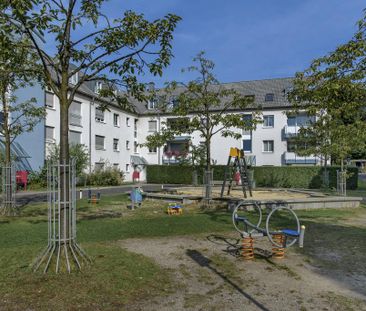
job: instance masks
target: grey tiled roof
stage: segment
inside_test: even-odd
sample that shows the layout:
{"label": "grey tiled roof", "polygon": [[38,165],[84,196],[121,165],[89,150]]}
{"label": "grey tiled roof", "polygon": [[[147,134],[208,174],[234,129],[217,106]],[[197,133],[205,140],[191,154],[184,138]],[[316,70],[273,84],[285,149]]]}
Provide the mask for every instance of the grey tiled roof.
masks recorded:
{"label": "grey tiled roof", "polygon": [[[254,106],[264,109],[268,109],[285,108],[291,106],[287,99],[286,94],[292,87],[293,78],[273,78],[275,79],[270,79],[246,81],[226,83],[221,84],[213,87],[220,87],[234,89],[244,95],[253,96],[254,94]],[[129,101],[133,106],[135,113],[143,115],[146,114],[156,114],[157,111],[147,109],[147,103],[137,101],[136,99],[129,97]],[[87,95],[94,96],[99,96],[94,92],[95,82],[93,83],[84,83],[79,90]],[[266,94],[273,94],[273,101],[265,101]],[[184,90],[182,88],[175,90],[175,94],[178,94]],[[111,101],[106,98],[101,98],[105,101]],[[157,90],[157,92],[163,92],[163,90]]]}
{"label": "grey tiled roof", "polygon": [[[229,89],[233,89],[239,92],[243,95],[254,96],[254,107],[261,107],[262,109],[266,109],[285,108],[290,106],[290,103],[288,102],[286,94],[290,90],[292,86],[293,78],[276,78],[274,79],[270,79],[247,81],[227,83],[219,84],[221,85],[212,86],[218,88],[220,87]],[[147,105],[148,104],[134,101],[134,106],[136,107],[136,111],[140,114],[155,114],[156,111],[147,109]],[[273,101],[265,101],[266,94],[273,94]],[[183,91],[183,88],[177,88],[175,92],[171,95],[176,95]],[[249,109],[253,109],[253,107],[248,107]]]}

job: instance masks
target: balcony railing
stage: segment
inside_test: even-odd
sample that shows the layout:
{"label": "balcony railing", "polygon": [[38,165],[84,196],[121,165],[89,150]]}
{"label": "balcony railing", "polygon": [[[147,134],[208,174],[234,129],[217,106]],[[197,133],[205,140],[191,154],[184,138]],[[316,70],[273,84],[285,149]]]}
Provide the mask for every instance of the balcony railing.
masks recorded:
{"label": "balcony railing", "polygon": [[284,128],[284,137],[287,138],[293,137],[297,135],[300,128],[301,127],[295,126],[290,126],[286,125]]}
{"label": "balcony railing", "polygon": [[285,164],[317,164],[319,160],[316,156],[300,156],[293,152],[285,152],[284,155],[284,160]]}
{"label": "balcony railing", "polygon": [[249,156],[245,156],[245,158],[247,166],[256,166],[256,156],[254,155],[247,155]]}
{"label": "balcony railing", "polygon": [[82,126],[82,119],[81,115],[70,113],[69,114],[69,124],[71,125],[78,126]]}

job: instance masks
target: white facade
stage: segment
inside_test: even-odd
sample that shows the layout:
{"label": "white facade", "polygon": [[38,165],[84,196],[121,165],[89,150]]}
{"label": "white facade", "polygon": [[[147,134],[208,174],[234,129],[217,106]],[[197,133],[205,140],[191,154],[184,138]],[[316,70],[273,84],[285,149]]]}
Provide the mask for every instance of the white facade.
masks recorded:
{"label": "white facade", "polygon": [[[86,93],[78,93],[69,110],[69,143],[80,143],[85,145],[89,153],[90,159],[90,170],[107,166],[117,167],[125,173],[125,180],[130,182],[134,171],[140,171],[140,181],[145,179],[144,161],[149,164],[164,164],[176,162],[176,155],[190,141],[196,146],[204,141],[198,132],[188,135],[183,135],[168,143],[166,147],[154,150],[138,146],[146,142],[146,137],[161,129],[169,118],[177,118],[171,115],[159,113],[148,105],[140,106],[139,114],[127,112],[114,105],[108,105],[108,110],[100,111],[98,96],[92,92]],[[302,165],[306,164],[313,165],[319,162],[316,157],[299,157],[293,151],[288,139],[297,134],[298,130],[308,122],[309,118],[304,115],[288,117],[286,113],[289,109],[282,94],[283,84],[279,87],[271,81],[265,80],[266,86],[262,86],[262,81],[244,82],[251,85],[260,86],[260,92],[256,96],[256,100],[259,105],[263,105],[262,115],[263,123],[257,125],[256,129],[252,131],[243,131],[239,129],[231,129],[242,135],[242,139],[236,139],[229,137],[224,138],[219,133],[214,136],[211,143],[211,154],[213,162],[220,165],[226,164],[230,148],[234,147],[243,149],[246,155],[253,165],[260,166]],[[43,125],[45,134],[42,138],[44,142],[43,161],[47,156],[49,146],[59,143],[60,131],[60,110],[58,98],[49,92],[43,90],[45,105],[47,109],[47,117]],[[267,88],[274,93],[277,100],[269,103],[265,102]],[[237,112],[245,118],[251,118],[251,111]],[[288,83],[288,79],[279,81]]]}

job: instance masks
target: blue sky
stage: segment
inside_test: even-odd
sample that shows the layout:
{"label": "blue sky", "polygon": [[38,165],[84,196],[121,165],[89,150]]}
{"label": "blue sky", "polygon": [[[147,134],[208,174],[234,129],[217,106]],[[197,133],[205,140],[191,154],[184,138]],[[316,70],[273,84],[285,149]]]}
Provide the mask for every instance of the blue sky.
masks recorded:
{"label": "blue sky", "polygon": [[351,38],[356,29],[356,21],[362,17],[362,11],[366,4],[364,0],[210,0],[131,0],[127,1],[111,0],[106,9],[114,15],[119,11],[129,8],[145,14],[150,18],[157,18],[169,12],[179,15],[182,19],[175,33],[173,44],[175,57],[170,67],[166,69],[163,77],[154,79],[157,85],[161,85],[165,81],[172,80],[185,81],[188,77],[181,73],[180,69],[191,64],[191,58],[201,50],[205,50],[208,58],[212,59],[216,64],[216,74],[219,81],[225,82],[293,76],[296,71],[301,71],[307,67],[312,59],[322,56],[332,50],[338,45],[345,42]]}
{"label": "blue sky", "polygon": [[[362,9],[366,7],[365,0],[220,0],[110,0],[105,7],[107,14],[111,17],[119,17],[127,8],[145,14],[147,18],[152,19],[158,18],[168,13],[175,13],[183,18],[175,32],[173,44],[175,57],[170,67],[166,69],[162,78],[154,78],[155,83],[160,86],[167,80],[187,81],[188,77],[180,72],[181,68],[191,64],[192,57],[200,51],[205,50],[208,58],[212,59],[216,64],[216,74],[219,81],[225,82],[293,76],[295,72],[305,69],[313,59],[324,55],[351,38],[356,29],[356,21],[362,17]],[[151,81],[151,77],[147,76],[142,78],[146,82]]]}

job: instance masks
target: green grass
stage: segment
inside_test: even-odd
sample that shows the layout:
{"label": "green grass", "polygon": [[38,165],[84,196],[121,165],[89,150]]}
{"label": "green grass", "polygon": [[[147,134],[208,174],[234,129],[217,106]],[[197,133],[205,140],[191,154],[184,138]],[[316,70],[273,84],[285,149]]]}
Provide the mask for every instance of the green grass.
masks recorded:
{"label": "green grass", "polygon": [[[159,201],[145,201],[142,208],[132,211],[126,208],[129,203],[127,195],[104,196],[99,204],[93,205],[84,200],[78,201],[78,239],[82,246],[93,259],[93,264],[80,273],[64,274],[57,275],[50,273],[46,275],[31,272],[29,266],[47,242],[47,211],[46,204],[36,204],[24,206],[19,217],[0,217],[0,309],[11,310],[33,309],[38,310],[64,310],[68,309],[89,310],[128,310],[130,305],[137,297],[147,299],[155,295],[169,294],[174,284],[169,273],[147,258],[127,251],[118,246],[116,241],[131,238],[148,238],[155,237],[233,232],[230,214],[223,209],[204,211],[195,206],[186,206],[182,216],[167,216],[166,211],[167,203]],[[299,251],[312,262],[327,269],[353,269],[362,273],[361,269],[364,265],[366,230],[355,225],[344,225],[350,219],[358,219],[366,216],[366,207],[355,209],[324,209],[296,212],[306,226],[305,248]],[[283,228],[291,225],[291,219],[286,214],[276,219],[275,225]],[[324,255],[325,250],[342,254],[342,260],[334,264],[331,259]],[[217,257],[212,257],[213,264],[227,272],[225,261]],[[350,245],[357,245],[357,249],[348,250]]]}

